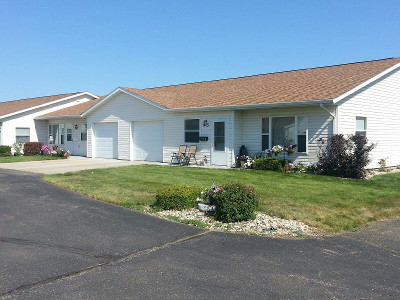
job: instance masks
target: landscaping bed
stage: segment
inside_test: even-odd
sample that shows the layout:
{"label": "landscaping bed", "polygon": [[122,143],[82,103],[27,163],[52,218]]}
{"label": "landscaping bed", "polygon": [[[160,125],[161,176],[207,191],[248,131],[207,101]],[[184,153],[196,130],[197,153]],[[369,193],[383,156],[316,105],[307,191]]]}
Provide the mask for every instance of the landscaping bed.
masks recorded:
{"label": "landscaping bed", "polygon": [[209,229],[219,231],[238,233],[252,234],[270,236],[291,236],[295,237],[312,236],[317,236],[319,232],[318,230],[299,221],[295,220],[288,220],[270,216],[264,213],[258,212],[257,211],[255,220],[227,223],[223,223],[215,220],[212,216],[208,216],[203,212],[198,209],[193,208],[184,210],[167,210],[155,212],[149,207],[145,207],[144,212],[149,212],[159,217],[175,221]]}

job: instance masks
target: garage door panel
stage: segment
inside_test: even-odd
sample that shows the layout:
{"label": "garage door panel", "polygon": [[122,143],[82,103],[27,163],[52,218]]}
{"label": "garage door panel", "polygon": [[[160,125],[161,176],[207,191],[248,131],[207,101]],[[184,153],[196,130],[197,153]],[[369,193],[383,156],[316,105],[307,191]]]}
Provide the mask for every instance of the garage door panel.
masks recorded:
{"label": "garage door panel", "polygon": [[118,150],[117,146],[118,138],[118,123],[96,123],[95,126],[95,156],[101,158],[118,158]]}
{"label": "garage door panel", "polygon": [[157,161],[162,162],[163,154],[163,123],[160,121],[156,121],[152,122],[133,122],[133,143],[134,147],[133,152],[134,160],[149,161]]}

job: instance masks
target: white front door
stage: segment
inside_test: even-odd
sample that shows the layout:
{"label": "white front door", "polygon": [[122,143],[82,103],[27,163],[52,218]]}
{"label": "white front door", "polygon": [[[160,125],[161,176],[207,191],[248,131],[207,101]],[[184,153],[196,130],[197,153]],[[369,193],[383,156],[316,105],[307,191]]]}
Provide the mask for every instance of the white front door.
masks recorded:
{"label": "white front door", "polygon": [[65,150],[68,150],[72,153],[70,154],[75,154],[74,151],[73,134],[73,125],[72,123],[69,123],[65,124],[65,137],[64,135],[65,143]]}
{"label": "white front door", "polygon": [[95,123],[95,157],[104,158],[118,158],[118,123]]}
{"label": "white front door", "polygon": [[141,161],[154,161],[163,162],[163,121],[146,121],[144,122],[133,122],[133,159]]}
{"label": "white front door", "polygon": [[228,163],[228,119],[222,119],[220,120],[213,120],[213,136],[212,140],[211,159],[211,165],[227,165]]}

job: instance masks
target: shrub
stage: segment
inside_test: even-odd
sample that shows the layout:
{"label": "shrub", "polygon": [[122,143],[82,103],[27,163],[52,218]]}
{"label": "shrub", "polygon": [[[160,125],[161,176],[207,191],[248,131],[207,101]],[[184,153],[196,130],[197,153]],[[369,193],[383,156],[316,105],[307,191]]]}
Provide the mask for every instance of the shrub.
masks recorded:
{"label": "shrub", "polygon": [[214,197],[216,202],[215,218],[220,221],[225,223],[232,222],[238,222],[256,218],[255,212],[258,206],[257,198],[252,187],[244,185],[240,183],[233,183],[229,184],[220,186],[216,193],[214,193]]}
{"label": "shrub", "polygon": [[12,148],[14,152],[14,156],[19,156],[23,155],[23,143],[19,142],[15,142],[12,146]]}
{"label": "shrub", "polygon": [[264,158],[258,158],[260,159],[255,159],[253,162],[253,168],[257,170],[264,170],[279,171],[283,171],[289,162],[288,160],[284,159]]}
{"label": "shrub", "polygon": [[0,157],[11,156],[11,146],[1,145],[0,146]]}
{"label": "shrub", "polygon": [[26,156],[41,155],[41,148],[44,144],[40,142],[28,142],[24,144],[24,155]]}
{"label": "shrub", "polygon": [[358,135],[352,135],[347,138],[341,134],[337,134],[328,138],[327,142],[320,140],[320,151],[318,155],[317,172],[320,174],[339,177],[359,179],[364,179],[366,175],[366,167],[370,161],[369,154],[375,146],[374,144],[370,144],[365,137]]}
{"label": "shrub", "polygon": [[181,210],[187,208],[195,207],[197,203],[197,198],[200,197],[201,192],[200,188],[192,186],[182,185],[174,185],[172,186],[168,186],[160,188],[157,193],[155,206],[166,210],[175,209]]}

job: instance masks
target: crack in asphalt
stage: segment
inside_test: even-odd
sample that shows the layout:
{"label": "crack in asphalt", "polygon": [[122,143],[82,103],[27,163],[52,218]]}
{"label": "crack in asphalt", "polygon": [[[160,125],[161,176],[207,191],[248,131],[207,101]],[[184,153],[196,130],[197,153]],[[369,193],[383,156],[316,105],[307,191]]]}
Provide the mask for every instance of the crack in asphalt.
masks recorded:
{"label": "crack in asphalt", "polygon": [[[110,265],[112,265],[126,261],[130,259],[138,257],[142,255],[148,254],[171,246],[179,244],[192,239],[198,238],[205,235],[210,233],[212,231],[205,231],[192,235],[183,237],[173,241],[160,245],[140,250],[120,256],[115,256],[101,263],[71,272],[48,278],[31,283],[25,284],[4,292],[0,293],[0,297],[4,299],[4,297],[36,287],[42,285],[48,284],[58,280],[69,278],[83,274],[91,271],[97,269]],[[63,249],[64,248],[69,249],[69,247],[62,247],[54,246],[53,248]],[[1,241],[8,238],[0,238]],[[18,244],[30,244],[21,242]]]}
{"label": "crack in asphalt", "polygon": [[35,241],[22,239],[4,237],[0,237],[0,242],[3,242],[17,244],[32,246],[36,246],[46,248],[56,249],[71,253],[98,258],[112,259],[121,257],[121,255],[106,255],[88,251],[84,249],[72,247],[61,245],[54,245],[42,242]]}
{"label": "crack in asphalt", "polygon": [[395,256],[400,257],[399,252],[395,250],[382,246],[366,240],[355,238],[348,236],[346,236],[342,235],[342,238],[351,240],[356,242],[365,244],[380,249],[392,252],[396,254]]}

